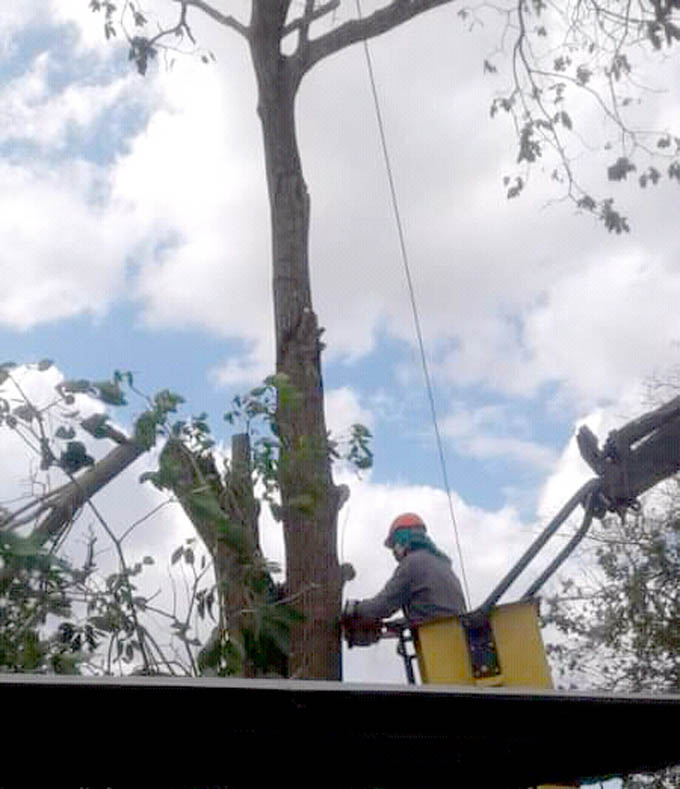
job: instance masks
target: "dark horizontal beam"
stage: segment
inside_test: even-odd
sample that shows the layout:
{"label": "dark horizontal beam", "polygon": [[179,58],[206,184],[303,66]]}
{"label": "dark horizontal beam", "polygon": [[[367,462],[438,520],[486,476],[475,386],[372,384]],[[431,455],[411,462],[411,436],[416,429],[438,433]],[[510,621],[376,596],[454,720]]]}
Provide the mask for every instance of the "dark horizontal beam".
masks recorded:
{"label": "dark horizontal beam", "polygon": [[291,779],[296,785],[341,786],[404,786],[435,785],[445,775],[458,786],[516,787],[596,779],[680,763],[680,697],[590,694],[555,691],[522,691],[504,688],[483,689],[433,685],[414,687],[291,681],[152,678],[101,678],[1,675],[0,686],[3,714],[3,785],[16,785],[35,785],[40,775],[74,786],[265,786]]}

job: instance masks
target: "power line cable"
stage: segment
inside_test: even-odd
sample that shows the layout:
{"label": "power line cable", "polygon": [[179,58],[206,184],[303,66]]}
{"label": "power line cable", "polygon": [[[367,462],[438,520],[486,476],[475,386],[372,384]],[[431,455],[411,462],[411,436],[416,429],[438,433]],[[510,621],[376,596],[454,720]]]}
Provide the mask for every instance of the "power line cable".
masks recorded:
{"label": "power line cable", "polygon": [[[445,459],[438,421],[432,385],[427,363],[414,288],[412,279],[403,226],[386,138],[372,61],[367,40],[363,39],[363,45],[380,138],[381,146],[387,174],[392,206],[396,224],[403,265],[408,289],[423,372],[435,435],[444,486],[447,496],[449,513],[453,527],[465,594],[468,607],[471,601],[457,523],[455,515]],[[356,0],[356,6],[359,19],[363,18],[360,0]]]}

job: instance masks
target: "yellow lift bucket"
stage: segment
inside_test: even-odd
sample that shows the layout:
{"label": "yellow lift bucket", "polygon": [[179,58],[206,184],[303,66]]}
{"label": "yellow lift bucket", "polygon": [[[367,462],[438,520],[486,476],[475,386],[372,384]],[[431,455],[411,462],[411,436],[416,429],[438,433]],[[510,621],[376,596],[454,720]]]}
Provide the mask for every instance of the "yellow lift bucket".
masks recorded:
{"label": "yellow lift bucket", "polygon": [[534,688],[552,688],[552,681],[538,622],[538,601],[534,599],[497,606],[490,611],[488,619],[495,644],[495,662],[486,673],[474,670],[464,627],[459,617],[446,618],[422,625],[418,628],[415,641],[418,666],[423,683],[458,684],[485,686],[522,686]]}

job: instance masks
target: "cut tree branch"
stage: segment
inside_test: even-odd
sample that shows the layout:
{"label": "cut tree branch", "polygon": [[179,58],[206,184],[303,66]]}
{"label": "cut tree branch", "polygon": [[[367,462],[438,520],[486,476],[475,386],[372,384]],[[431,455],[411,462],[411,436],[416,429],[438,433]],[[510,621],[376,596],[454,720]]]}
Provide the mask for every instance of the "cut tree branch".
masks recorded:
{"label": "cut tree branch", "polygon": [[144,453],[148,450],[142,445],[132,441],[117,446],[103,458],[78,478],[64,487],[62,493],[54,500],[50,501],[51,512],[44,518],[31,535],[41,544],[58,535],[66,524],[70,522],[76,512],[94,495]]}
{"label": "cut tree branch", "polygon": [[[65,528],[87,501],[145,452],[148,449],[132,441],[117,446],[103,458],[80,476],[59,489],[58,494],[43,498],[38,514],[43,510],[50,510],[30,535],[40,547],[53,538],[58,538]],[[16,570],[10,562],[0,569],[0,583],[8,581],[16,574]]]}
{"label": "cut tree branch", "polygon": [[451,2],[453,0],[394,0],[389,5],[376,11],[367,17],[350,20],[316,39],[312,40],[301,55],[302,60],[301,68],[304,73],[312,68],[317,62],[355,43],[375,37],[391,30],[420,14]]}

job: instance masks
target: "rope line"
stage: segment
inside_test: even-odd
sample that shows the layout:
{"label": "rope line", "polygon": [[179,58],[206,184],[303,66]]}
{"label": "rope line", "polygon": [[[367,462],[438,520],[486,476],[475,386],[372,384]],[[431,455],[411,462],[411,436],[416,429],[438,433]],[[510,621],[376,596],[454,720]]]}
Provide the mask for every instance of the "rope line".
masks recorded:
{"label": "rope line", "polygon": [[[402,261],[407,284],[422,367],[434,429],[443,482],[447,496],[449,513],[453,527],[467,604],[470,608],[470,596],[464,561],[454,509],[441,437],[439,428],[432,384],[428,368],[417,305],[405,240],[405,236],[387,144],[374,71],[367,40],[363,39],[363,45],[383,155],[387,174],[392,206],[397,229]],[[362,13],[360,0],[356,0],[357,16],[362,19]]]}

